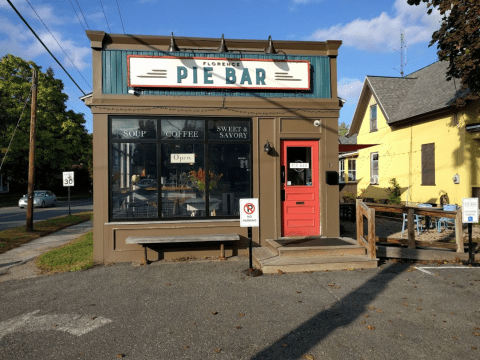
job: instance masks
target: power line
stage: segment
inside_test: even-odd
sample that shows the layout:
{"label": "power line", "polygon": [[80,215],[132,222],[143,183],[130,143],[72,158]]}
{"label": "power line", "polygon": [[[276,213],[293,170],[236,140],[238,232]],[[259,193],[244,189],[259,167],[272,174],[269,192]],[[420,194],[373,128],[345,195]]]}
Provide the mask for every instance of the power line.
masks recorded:
{"label": "power line", "polygon": [[30,30],[44,47],[57,63],[64,71],[72,81],[83,94],[83,95],[87,95],[86,94],[75,81],[68,72],[52,53],[39,37],[28,23],[14,6],[11,2],[12,1],[8,0],[7,1],[11,6],[17,14],[27,26]]}
{"label": "power line", "polygon": [[122,18],[119,5],[118,0],[116,0],[118,10],[120,18],[123,31],[124,35],[125,33],[125,32]]}
{"label": "power line", "polygon": [[83,12],[77,0],[75,0],[83,17],[88,29],[90,30],[89,26],[87,22]]}
{"label": "power line", "polygon": [[82,28],[84,31],[85,32],[86,30],[82,23],[78,14],[75,7],[74,6],[71,0],[69,0],[71,5],[73,8],[78,20],[82,27]]}
{"label": "power line", "polygon": [[104,14],[105,19],[110,33],[111,33],[111,31],[106,15],[106,13],[105,13],[103,4],[101,0],[99,0],[102,8],[102,10]]}
{"label": "power line", "polygon": [[21,114],[20,115],[19,119],[12,135],[10,142],[8,146],[5,154],[1,164],[0,165],[0,172],[2,168],[12,142],[18,127],[25,109],[27,102],[29,99],[30,94],[31,96],[33,86],[32,86],[26,99],[25,100],[24,106]]}
{"label": "power line", "polygon": [[49,32],[58,45],[62,50],[65,55],[75,68],[80,75],[90,88],[91,89],[93,90],[91,86],[81,73],[79,70],[68,55],[63,48],[59,43],[53,34],[49,29],[45,23],[43,21],[39,15],[28,0],[25,1],[30,5],[30,6],[42,23]]}

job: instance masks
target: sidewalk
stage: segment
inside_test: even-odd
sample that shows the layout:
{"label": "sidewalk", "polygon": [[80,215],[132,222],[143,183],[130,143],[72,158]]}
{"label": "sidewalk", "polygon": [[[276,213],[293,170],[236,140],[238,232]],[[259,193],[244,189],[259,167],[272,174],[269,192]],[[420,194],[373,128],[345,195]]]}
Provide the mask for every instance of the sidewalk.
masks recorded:
{"label": "sidewalk", "polygon": [[43,237],[34,240],[19,247],[6,252],[0,255],[0,275],[6,274],[11,267],[21,265],[34,258],[52,249],[60,246],[71,241],[92,230],[93,228],[93,221],[87,221],[82,223],[65,228],[59,231]]}

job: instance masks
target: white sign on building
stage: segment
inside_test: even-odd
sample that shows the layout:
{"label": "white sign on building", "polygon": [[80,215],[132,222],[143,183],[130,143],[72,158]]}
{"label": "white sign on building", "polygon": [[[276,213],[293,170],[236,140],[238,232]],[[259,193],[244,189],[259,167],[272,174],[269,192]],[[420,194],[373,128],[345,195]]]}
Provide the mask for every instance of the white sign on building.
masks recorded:
{"label": "white sign on building", "polygon": [[479,219],[478,202],[478,198],[463,198],[462,201],[462,222],[465,223],[477,223]]}
{"label": "white sign on building", "polygon": [[239,203],[240,209],[240,227],[259,227],[259,215],[258,202],[258,198],[253,198],[249,199],[240,199]]}
{"label": "white sign on building", "polygon": [[195,154],[171,154],[171,163],[195,163]]}
{"label": "white sign on building", "polygon": [[205,88],[232,89],[295,90],[310,90],[310,62],[305,60],[289,60],[277,61],[271,60],[214,58],[153,56],[127,55],[128,71],[128,87],[134,87]]}

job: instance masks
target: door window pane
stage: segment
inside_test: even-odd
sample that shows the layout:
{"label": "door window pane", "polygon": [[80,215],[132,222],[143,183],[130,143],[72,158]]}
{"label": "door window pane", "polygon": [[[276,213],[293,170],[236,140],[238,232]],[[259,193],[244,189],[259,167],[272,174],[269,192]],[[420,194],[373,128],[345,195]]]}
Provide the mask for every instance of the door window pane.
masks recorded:
{"label": "door window pane", "polygon": [[162,169],[161,178],[162,190],[161,194],[162,200],[162,209],[161,214],[162,218],[183,217],[198,217],[205,216],[206,211],[204,198],[205,190],[205,179],[203,175],[205,167],[204,152],[204,143],[165,143],[161,145],[162,161]]}
{"label": "door window pane", "polygon": [[111,175],[112,215],[113,219],[132,218],[155,218],[158,216],[157,205],[158,183],[157,185],[157,157],[156,144],[122,143],[112,144],[111,165]]}
{"label": "door window pane", "polygon": [[142,140],[147,139],[156,139],[157,133],[157,123],[156,119],[123,119],[113,118],[111,128],[111,138],[114,139]]}
{"label": "door window pane", "polygon": [[244,144],[210,144],[209,149],[209,164],[210,168],[209,181],[209,188],[210,196],[209,200],[210,216],[218,216],[239,215],[239,198],[250,198],[251,180],[251,171],[250,167],[251,161],[251,156],[250,145]]}
{"label": "door window pane", "polygon": [[287,147],[287,186],[312,186],[311,161],[311,147]]}

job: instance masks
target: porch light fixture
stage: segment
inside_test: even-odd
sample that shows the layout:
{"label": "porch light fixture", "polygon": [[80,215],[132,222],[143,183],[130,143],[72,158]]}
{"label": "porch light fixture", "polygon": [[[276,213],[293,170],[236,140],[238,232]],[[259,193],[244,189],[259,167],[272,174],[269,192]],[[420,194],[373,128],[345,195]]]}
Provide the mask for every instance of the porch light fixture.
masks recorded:
{"label": "porch light fixture", "polygon": [[171,36],[171,43],[169,48],[168,49],[169,52],[176,52],[180,51],[180,50],[176,44],[173,33],[172,31]]}
{"label": "porch light fixture", "polygon": [[225,53],[229,52],[228,48],[227,48],[225,43],[224,34],[222,34],[221,44],[220,45],[217,49],[217,52],[221,53]]}
{"label": "porch light fixture", "polygon": [[267,54],[277,54],[277,51],[275,50],[271,36],[269,36],[268,41],[268,45],[266,49],[265,47],[264,53]]}
{"label": "porch light fixture", "polygon": [[267,154],[271,154],[270,153],[272,150],[272,148],[269,142],[268,143],[268,139],[266,143],[264,146],[264,152],[266,152]]}

